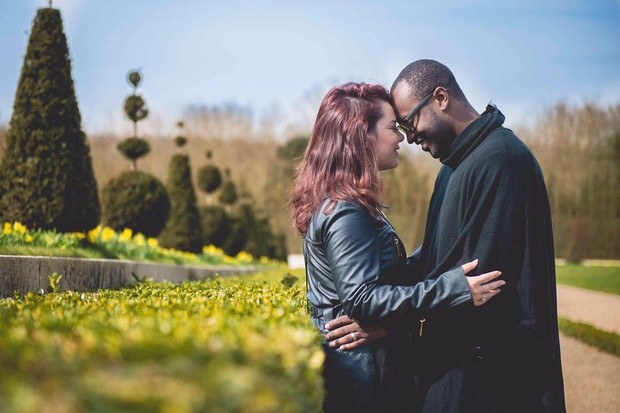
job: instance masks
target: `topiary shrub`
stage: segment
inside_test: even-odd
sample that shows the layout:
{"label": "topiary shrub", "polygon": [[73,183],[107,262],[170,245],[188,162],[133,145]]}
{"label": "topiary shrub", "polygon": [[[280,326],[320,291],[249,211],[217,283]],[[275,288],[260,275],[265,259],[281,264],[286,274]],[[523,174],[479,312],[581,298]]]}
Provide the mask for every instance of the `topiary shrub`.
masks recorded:
{"label": "topiary shrub", "polygon": [[223,246],[222,247],[226,254],[232,256],[236,255],[243,250],[247,243],[247,231],[244,220],[237,216],[231,216],[230,219],[231,230]]}
{"label": "topiary shrub", "polygon": [[246,242],[241,248],[255,257],[265,256],[282,260],[286,260],[286,247],[282,244],[285,240],[280,237],[274,235],[268,218],[257,216],[251,202],[244,202],[239,205],[235,217],[241,221],[246,234]]}
{"label": "topiary shrub", "polygon": [[219,202],[225,205],[230,206],[234,205],[238,199],[237,195],[236,188],[233,182],[229,180],[225,182],[222,186],[219,196]]}
{"label": "topiary shrub", "polygon": [[218,167],[212,165],[206,165],[199,170],[198,179],[198,185],[200,189],[208,194],[212,193],[220,187],[222,182],[222,177]]}
{"label": "topiary shrub", "polygon": [[103,193],[104,215],[103,220],[106,225],[118,231],[129,228],[135,232],[139,232],[149,237],[156,237],[164,227],[169,216],[170,210],[170,200],[166,188],[158,179],[146,173],[137,171],[133,172],[127,172],[116,178],[112,179],[104,189]]}
{"label": "topiary shrub", "polygon": [[228,215],[223,207],[219,206],[208,206],[200,209],[200,214],[203,233],[203,245],[214,245],[220,247],[224,246],[231,231],[231,222]]}
{"label": "topiary shrub", "polygon": [[84,133],[81,129],[81,119],[71,74],[71,64],[60,12],[52,7],[38,10],[34,21],[16,93],[13,111],[0,170],[0,221],[19,221],[32,228],[51,229],[64,232],[89,230],[97,225],[100,219],[100,209],[89,146]]}
{"label": "topiary shrub", "polygon": [[149,143],[145,140],[141,138],[135,137],[131,137],[126,139],[117,145],[117,149],[122,153],[125,158],[129,159],[132,163],[132,169],[133,171],[137,170],[137,159],[141,158],[150,152],[150,147]]}
{"label": "topiary shrub", "polygon": [[164,229],[159,237],[159,242],[163,247],[192,252],[198,252],[202,251],[203,241],[203,236],[201,226],[201,221],[196,202],[196,198],[193,187],[189,159],[188,155],[176,154],[172,158],[169,170],[168,189],[171,200],[171,213]]}

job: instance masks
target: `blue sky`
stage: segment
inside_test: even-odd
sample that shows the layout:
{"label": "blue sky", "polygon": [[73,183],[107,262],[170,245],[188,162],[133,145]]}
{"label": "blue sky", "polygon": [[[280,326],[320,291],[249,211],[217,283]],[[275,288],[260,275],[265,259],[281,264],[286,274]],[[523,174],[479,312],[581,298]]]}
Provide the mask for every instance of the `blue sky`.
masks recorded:
{"label": "blue sky", "polygon": [[[124,79],[129,69],[140,67],[145,77],[141,90],[151,110],[151,132],[170,130],[188,105],[233,102],[252,108],[257,118],[269,115],[280,124],[309,122],[322,93],[330,86],[350,80],[382,83],[389,86],[402,67],[421,57],[439,60],[451,67],[469,100],[480,110],[492,99],[507,116],[509,126],[527,123],[546,108],[562,100],[572,103],[591,101],[605,104],[620,103],[620,0],[477,0],[471,1],[287,0],[175,0],[54,0],[54,5],[61,9],[72,58],[74,78],[85,130],[91,133],[106,131],[129,132],[129,124],[122,118],[122,102],[131,89]],[[0,0],[0,122],[8,123],[29,33],[37,8],[48,5],[44,0]]]}

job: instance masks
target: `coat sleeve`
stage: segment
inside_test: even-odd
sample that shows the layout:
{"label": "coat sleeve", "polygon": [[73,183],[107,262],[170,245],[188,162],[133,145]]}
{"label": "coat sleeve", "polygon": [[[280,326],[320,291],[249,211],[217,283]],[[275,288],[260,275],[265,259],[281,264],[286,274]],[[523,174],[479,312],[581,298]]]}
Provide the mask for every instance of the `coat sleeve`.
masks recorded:
{"label": "coat sleeve", "polygon": [[379,283],[380,260],[380,249],[378,236],[374,220],[367,212],[360,207],[348,204],[336,209],[325,222],[321,232],[329,264],[343,309],[349,317],[363,322],[379,320],[385,317],[393,317],[395,313],[408,318],[418,316],[420,311],[427,312],[432,310],[452,308],[471,300],[468,284],[460,267],[448,271],[437,279],[423,281],[411,286],[400,286],[384,285]]}

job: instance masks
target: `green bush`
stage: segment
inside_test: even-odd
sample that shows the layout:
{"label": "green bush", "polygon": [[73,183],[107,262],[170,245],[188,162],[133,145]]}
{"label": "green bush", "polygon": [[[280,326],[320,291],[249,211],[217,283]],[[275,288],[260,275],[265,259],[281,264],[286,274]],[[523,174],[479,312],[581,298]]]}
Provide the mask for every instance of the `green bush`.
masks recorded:
{"label": "green bush", "polygon": [[203,245],[214,245],[218,247],[223,247],[231,231],[231,222],[224,208],[219,206],[208,206],[200,209],[200,214],[203,233]]}
{"label": "green bush", "polygon": [[219,200],[221,204],[227,205],[231,205],[235,204],[238,198],[235,185],[232,181],[228,180],[222,186],[219,196]]}
{"label": "green bush", "polygon": [[243,251],[247,243],[248,235],[248,230],[245,225],[246,225],[245,221],[241,217],[237,216],[232,216],[230,219],[230,232],[222,248],[227,255],[234,256]]}
{"label": "green bush", "polygon": [[170,210],[170,201],[166,188],[158,179],[146,173],[135,171],[127,172],[116,178],[112,179],[104,189],[103,193],[104,215],[104,223],[115,230],[120,231],[127,227],[135,232],[141,233],[148,237],[156,237],[164,227],[169,216]]}
{"label": "green bush", "polygon": [[140,95],[132,94],[126,98],[124,105],[124,110],[127,116],[134,124],[141,120],[145,119],[148,115],[148,110],[145,106],[146,104],[144,100]]}
{"label": "green bush", "polygon": [[171,201],[171,213],[166,225],[159,237],[159,241],[162,246],[168,248],[172,248],[196,253],[202,251],[203,241],[203,236],[201,226],[201,221],[196,202],[196,198],[193,187],[189,159],[187,155],[177,154],[172,157],[169,170],[168,189]]}
{"label": "green bush", "polygon": [[60,14],[57,9],[45,8],[38,11],[34,21],[18,85],[3,158],[0,168],[0,221],[19,221],[33,228],[54,229],[61,231],[85,231],[96,226],[100,219],[100,208],[89,148],[85,135],[81,128],[81,119],[71,74],[71,65],[67,43]]}
{"label": "green bush", "polygon": [[208,194],[212,193],[220,187],[222,183],[222,177],[219,168],[210,164],[203,167],[199,170],[198,177],[198,187],[203,191]]}
{"label": "green bush", "polygon": [[305,293],[302,285],[293,282],[288,289],[280,281],[286,272],[280,270],[251,276],[225,278],[177,285],[166,283],[141,283],[130,289],[89,292],[65,292],[41,296],[33,294],[0,301],[0,412],[242,412],[246,413],[293,412],[320,412],[323,393],[321,368],[324,357],[319,336],[304,309]]}
{"label": "green bush", "polygon": [[117,149],[122,153],[125,158],[129,159],[132,163],[132,167],[134,171],[137,169],[137,165],[136,161],[150,152],[150,147],[149,143],[145,140],[141,138],[135,137],[131,137],[121,142],[117,145]]}

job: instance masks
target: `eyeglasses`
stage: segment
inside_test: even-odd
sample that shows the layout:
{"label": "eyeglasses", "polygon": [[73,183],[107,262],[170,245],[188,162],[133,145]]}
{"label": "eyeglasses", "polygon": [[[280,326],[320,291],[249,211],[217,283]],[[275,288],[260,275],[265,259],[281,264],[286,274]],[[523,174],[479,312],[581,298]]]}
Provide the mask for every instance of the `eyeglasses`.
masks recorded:
{"label": "eyeglasses", "polygon": [[410,111],[408,115],[398,122],[398,126],[402,133],[406,136],[413,135],[414,139],[417,133],[416,127],[411,123],[414,117],[423,107],[430,99],[433,96],[434,90],[425,97]]}

